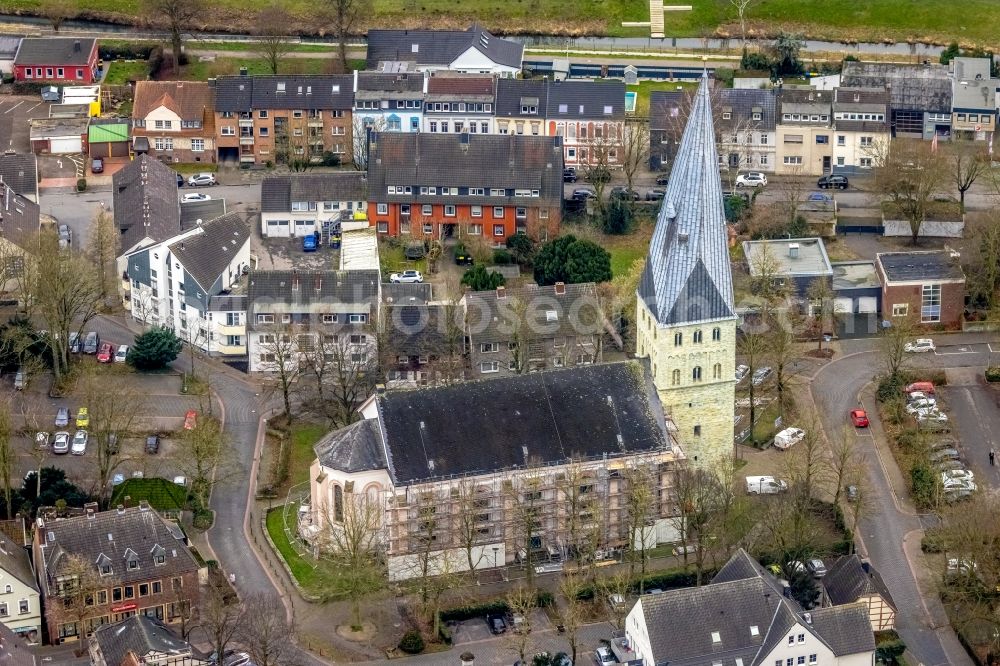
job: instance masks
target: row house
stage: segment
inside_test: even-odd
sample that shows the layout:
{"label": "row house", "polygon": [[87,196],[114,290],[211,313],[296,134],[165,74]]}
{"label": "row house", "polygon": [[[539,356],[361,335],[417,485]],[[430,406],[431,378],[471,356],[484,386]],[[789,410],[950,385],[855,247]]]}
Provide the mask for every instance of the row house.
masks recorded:
{"label": "row house", "polygon": [[343,162],[350,160],[352,153],[352,124],[353,82],[349,75],[299,75],[251,76],[242,75],[218,78],[215,83],[215,109],[216,143],[219,162],[264,165],[304,159],[314,163],[324,161],[331,155]]}
{"label": "row house", "polygon": [[367,36],[367,56],[366,69],[376,71],[398,70],[405,65],[417,71],[451,71],[469,73],[488,74],[504,78],[517,77],[521,72],[524,47],[521,43],[496,37],[481,27],[474,25],[466,30],[369,30]]}
{"label": "row house", "polygon": [[370,137],[368,181],[369,187],[368,220],[380,234],[413,238],[481,238],[502,245],[508,237],[521,231],[541,241],[556,236],[561,219],[563,187],[562,137],[503,136],[475,134],[450,135],[389,133],[372,133]]}
{"label": "row house", "polygon": [[932,63],[919,64],[881,63],[854,61],[844,61],[840,85],[851,88],[884,89],[889,90],[889,106],[888,121],[893,136],[931,140],[936,136],[942,139],[950,138],[952,119],[952,84],[947,67]]}
{"label": "row house", "polygon": [[[381,324],[386,345],[380,356],[388,388],[425,386],[435,383],[450,383],[466,377],[465,309],[458,305],[426,302],[418,288],[431,289],[429,284],[384,285],[383,320]],[[406,288],[405,293],[391,293],[400,291],[399,286]]]}
{"label": "row house", "polygon": [[466,313],[466,332],[469,359],[474,377],[517,375],[549,369],[587,365],[601,361],[601,341],[605,320],[594,283],[566,284],[560,282],[550,286],[529,285],[519,289],[511,289],[501,286],[494,290],[467,293],[460,302]]}
{"label": "row house", "polygon": [[495,128],[497,134],[509,134],[539,136],[547,136],[545,119],[550,81],[546,79],[501,79],[497,83],[495,110]]}
{"label": "row house", "polygon": [[251,372],[271,372],[294,371],[303,363],[319,359],[341,368],[348,362],[361,369],[375,364],[377,348],[375,335],[380,297],[380,275],[378,270],[312,271],[275,270],[271,271],[251,271],[248,277],[246,321],[249,368]]}
{"label": "row house", "polygon": [[98,628],[90,638],[89,651],[91,666],[210,666],[217,661],[202,654],[173,632],[168,625],[154,618],[139,614],[115,624],[104,625]]}
{"label": "row house", "polygon": [[992,142],[993,135],[996,130],[997,108],[997,92],[1000,88],[1000,81],[992,76],[992,58],[979,58],[955,57],[950,64],[952,75],[952,131],[961,139]]}
{"label": "row house", "polygon": [[781,162],[776,164],[775,172],[779,174],[812,176],[830,173],[833,165],[833,155],[831,139],[833,127],[831,121],[833,92],[816,90],[809,88],[793,88],[785,86],[778,99],[779,117],[776,124],[777,151]]}
{"label": "row house", "polygon": [[353,80],[355,131],[398,132],[420,132],[423,125],[424,96],[427,94],[428,76],[421,73],[384,73],[355,71]]}
{"label": "row house", "polygon": [[889,92],[884,88],[839,87],[834,89],[832,106],[834,130],[833,159],[833,172],[850,175],[870,170],[874,167],[878,148],[885,145],[891,138],[889,119]]}
{"label": "row house", "polygon": [[366,173],[353,172],[342,172],[269,176],[262,181],[260,197],[261,215],[261,235],[266,238],[300,237],[318,233],[331,233],[333,225],[345,217],[353,218],[358,212],[363,215],[367,207],[368,187]]}
{"label": "row house", "polygon": [[44,600],[46,635],[52,644],[83,640],[99,627],[140,615],[168,623],[176,623],[190,617],[200,598],[200,586],[205,576],[189,548],[186,536],[178,525],[165,519],[142,501],[139,506],[98,512],[96,503],[87,506],[85,515],[62,519],[37,518],[32,547],[38,583]]}
{"label": "row house", "polygon": [[749,170],[771,172],[775,171],[776,139],[776,120],[775,115],[777,104],[775,90],[745,89],[723,89],[719,91],[717,132],[719,139],[720,164],[724,164],[733,170]]}
{"label": "row house", "polygon": [[[29,553],[21,541],[17,543],[5,534],[0,534],[0,623],[14,634],[32,644],[40,643],[42,638],[42,607],[39,589]],[[7,643],[4,639],[3,644],[6,649]]]}
{"label": "row house", "polygon": [[548,88],[546,118],[547,127],[546,136],[562,136],[565,166],[589,166],[600,165],[608,167],[620,166],[621,157],[619,153],[624,135],[625,115],[625,84],[620,81],[557,81],[551,83]]}
{"label": "row house", "polygon": [[15,80],[86,85],[98,81],[98,44],[96,39],[78,38],[44,37],[44,38],[22,38],[14,58],[13,71]]}
{"label": "row house", "polygon": [[[436,572],[479,571],[523,562],[529,566],[572,558],[603,559],[635,543],[648,547],[676,539],[675,474],[684,457],[643,366],[636,361],[582,367],[454,385],[378,392],[359,408],[363,420],[322,437],[313,448],[317,457],[310,470],[311,510],[300,520],[300,533],[321,549],[332,547],[331,539],[355,507],[377,505],[381,518],[379,533],[391,580],[415,578],[421,569]],[[650,498],[649,523],[636,527],[628,521],[627,502],[637,491]]]}
{"label": "row house", "polygon": [[677,153],[690,106],[689,93],[682,91],[653,91],[650,96],[649,167],[651,171],[668,171]]}
{"label": "row house", "polygon": [[133,149],[136,154],[146,153],[163,161],[189,163],[206,161],[214,164],[216,158],[215,141],[214,90],[207,82],[189,81],[137,81],[135,87],[131,124]]}
{"label": "row house", "polygon": [[438,75],[430,78],[427,83],[427,92],[424,98],[424,121],[423,131],[431,133],[471,133],[492,134],[494,126],[494,109],[496,80],[490,77],[448,76]]}

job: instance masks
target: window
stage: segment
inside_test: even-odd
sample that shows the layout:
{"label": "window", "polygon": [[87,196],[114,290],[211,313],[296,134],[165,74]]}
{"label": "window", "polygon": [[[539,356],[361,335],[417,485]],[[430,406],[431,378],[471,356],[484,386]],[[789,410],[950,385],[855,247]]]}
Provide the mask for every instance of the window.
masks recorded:
{"label": "window", "polygon": [[703,334],[701,330],[698,330],[694,332],[693,337],[693,342],[696,343],[701,343],[703,338]]}
{"label": "window", "polygon": [[493,209],[493,217],[496,219],[502,219],[504,216],[504,207],[500,206],[494,206]]}
{"label": "window", "polygon": [[797,657],[797,664],[805,664],[805,656],[803,655]]}
{"label": "window", "polygon": [[101,576],[110,575],[112,574],[112,566],[109,564],[102,564],[100,568],[100,572]]}
{"label": "window", "polygon": [[722,369],[721,364],[717,363],[713,365],[713,379],[720,379],[722,376]]}
{"label": "window", "polygon": [[784,156],[783,161],[784,165],[801,165],[803,162],[803,158],[800,156]]}
{"label": "window", "polygon": [[681,373],[679,369],[672,370],[671,383],[673,385],[679,385],[680,383]]}
{"label": "window", "polygon": [[873,136],[861,136],[860,139],[860,145],[864,147],[869,147],[873,145]]}
{"label": "window", "polygon": [[83,79],[83,69],[78,68],[77,70],[76,68],[76,79],[81,80]]}
{"label": "window", "polygon": [[129,559],[127,562],[127,568],[130,570],[134,570],[139,568],[139,563],[137,559]]}
{"label": "window", "polygon": [[386,203],[378,203],[377,206],[377,213],[380,214],[388,214],[388,204]]}
{"label": "window", "polygon": [[692,381],[701,381],[702,375],[702,370],[700,366],[697,366],[692,369]]}
{"label": "window", "polygon": [[483,224],[470,224],[468,228],[468,234],[475,236],[482,235],[483,229]]}
{"label": "window", "polygon": [[122,600],[122,588],[118,587],[112,589],[112,602],[118,602]]}
{"label": "window", "polygon": [[432,234],[433,232],[433,225],[429,223],[426,223],[422,225],[422,233],[428,235]]}
{"label": "window", "polygon": [[124,599],[131,599],[135,597],[135,590],[134,586],[130,585],[126,585],[124,588]]}
{"label": "window", "polygon": [[57,77],[61,79],[64,78],[64,68],[59,67],[61,68],[57,68]]}
{"label": "window", "polygon": [[154,128],[160,130],[168,129],[172,129],[172,121],[168,120],[155,120],[154,123]]}
{"label": "window", "polygon": [[[160,566],[165,564],[165,556],[161,553],[157,553],[154,557],[154,566]],[[230,338],[234,337],[238,338],[241,336],[229,336]],[[238,346],[238,341],[237,344],[232,346]]]}
{"label": "window", "polygon": [[337,322],[337,314],[322,314],[322,324],[332,324]]}
{"label": "window", "polygon": [[829,143],[829,135],[816,135],[815,140],[816,138],[816,144],[821,145],[825,145]]}
{"label": "window", "polygon": [[675,333],[674,340],[674,345],[677,346],[681,346],[683,341],[683,334],[679,332]]}
{"label": "window", "polygon": [[6,617],[9,615],[8,608],[8,604],[6,603],[0,603],[0,617]]}
{"label": "window", "polygon": [[231,126],[223,126],[221,129],[221,136],[235,136],[236,132],[235,127]]}
{"label": "window", "polygon": [[805,634],[798,634],[797,638],[797,642],[801,644],[805,642]]}
{"label": "window", "polygon": [[493,226],[493,235],[499,237],[505,235],[504,226],[499,224]]}
{"label": "window", "polygon": [[269,128],[265,127],[261,127],[260,129],[259,127],[259,134],[261,137],[265,137],[269,136]]}
{"label": "window", "polygon": [[722,113],[722,119],[725,120],[730,120],[731,118],[731,112],[726,111]]}
{"label": "window", "polygon": [[456,205],[444,205],[444,215],[448,217],[456,217]]}
{"label": "window", "polygon": [[941,318],[941,284],[922,285],[921,320],[922,323],[940,322]]}
{"label": "window", "polygon": [[763,145],[768,145],[768,136],[767,134],[762,132],[760,135],[760,144]]}
{"label": "window", "polygon": [[[107,604],[108,600],[108,594],[106,590],[100,590],[97,592],[96,603],[99,605],[103,605]],[[159,582],[153,584],[158,587]]]}
{"label": "window", "polygon": [[813,664],[817,663],[817,654],[810,654],[808,663]]}
{"label": "window", "polygon": [[840,147],[846,146],[846,136],[844,135],[837,135],[837,146],[842,146]]}
{"label": "window", "polygon": [[433,214],[433,209],[432,205],[428,204],[424,204],[421,209],[421,213],[425,216],[429,216]]}
{"label": "window", "polygon": [[377,233],[388,233],[388,222],[384,221],[379,221],[376,225],[377,229]]}
{"label": "window", "polygon": [[203,152],[205,149],[205,140],[197,138],[191,140],[191,148],[192,152]]}
{"label": "window", "polygon": [[257,324],[273,324],[275,320],[273,314],[257,314]]}
{"label": "window", "polygon": [[859,166],[862,168],[869,168],[869,169],[873,167],[873,158],[867,157],[861,157],[859,160]]}
{"label": "window", "polygon": [[495,361],[490,362],[484,362],[480,364],[480,372],[485,374],[488,373],[494,373],[499,372],[499,362]]}
{"label": "window", "polygon": [[349,323],[356,324],[360,324],[367,323],[368,314],[349,314]]}
{"label": "window", "polygon": [[139,597],[149,596],[149,583],[139,583]]}
{"label": "window", "polygon": [[472,205],[471,208],[471,217],[482,217],[482,205]]}
{"label": "window", "polygon": [[717,327],[713,329],[712,335],[712,339],[713,341],[717,341],[721,340],[721,329]]}
{"label": "window", "polygon": [[284,324],[292,323],[291,322],[292,319],[291,314],[286,313],[281,315],[281,322]]}
{"label": "window", "polygon": [[154,149],[166,151],[173,150],[173,138],[154,138]]}
{"label": "window", "polygon": [[788,144],[790,143],[799,144],[803,143],[803,135],[793,134],[788,134],[784,136],[784,143]]}
{"label": "window", "polygon": [[794,635],[790,635],[788,638],[788,645],[794,645]]}
{"label": "window", "polygon": [[494,342],[495,343],[480,343],[480,353],[495,353],[499,352],[499,344]]}

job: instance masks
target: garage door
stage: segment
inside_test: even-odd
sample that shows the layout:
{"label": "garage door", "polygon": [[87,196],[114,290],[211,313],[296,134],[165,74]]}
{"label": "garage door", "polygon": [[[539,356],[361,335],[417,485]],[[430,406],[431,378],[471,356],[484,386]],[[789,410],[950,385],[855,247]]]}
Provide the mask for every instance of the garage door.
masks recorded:
{"label": "garage door", "polygon": [[68,138],[54,138],[50,139],[50,153],[57,154],[78,153],[82,152],[82,139],[79,137],[72,137]]}
{"label": "garage door", "polygon": [[877,313],[877,299],[874,297],[858,297],[858,313]]}
{"label": "garage door", "polygon": [[834,302],[834,313],[853,313],[853,300],[850,298],[836,298]]}

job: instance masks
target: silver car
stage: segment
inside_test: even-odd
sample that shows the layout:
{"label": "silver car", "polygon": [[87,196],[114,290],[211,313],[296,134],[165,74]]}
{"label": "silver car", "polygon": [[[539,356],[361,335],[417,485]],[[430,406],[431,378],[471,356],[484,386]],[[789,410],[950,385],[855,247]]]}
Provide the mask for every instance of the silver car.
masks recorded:
{"label": "silver car", "polygon": [[74,455],[85,455],[88,439],[88,433],[84,430],[77,430],[74,434],[71,447],[71,453]]}
{"label": "silver car", "polygon": [[65,407],[62,407],[57,410],[57,413],[55,419],[55,427],[67,427],[69,422],[69,409]]}
{"label": "silver car", "polygon": [[69,432],[61,431],[55,433],[52,448],[52,452],[55,454],[65,454],[69,452],[70,446],[70,437]]}

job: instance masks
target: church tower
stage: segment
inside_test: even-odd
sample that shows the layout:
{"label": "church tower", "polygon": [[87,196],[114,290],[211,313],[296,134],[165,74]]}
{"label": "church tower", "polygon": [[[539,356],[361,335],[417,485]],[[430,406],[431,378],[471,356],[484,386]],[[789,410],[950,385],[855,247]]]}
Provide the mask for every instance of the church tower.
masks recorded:
{"label": "church tower", "polygon": [[650,245],[646,264],[637,292],[637,357],[648,357],[659,398],[679,429],[678,438],[691,461],[704,466],[732,454],[734,437],[735,361],[737,319],[735,315],[728,241],[707,74],[702,77],[675,160]]}

